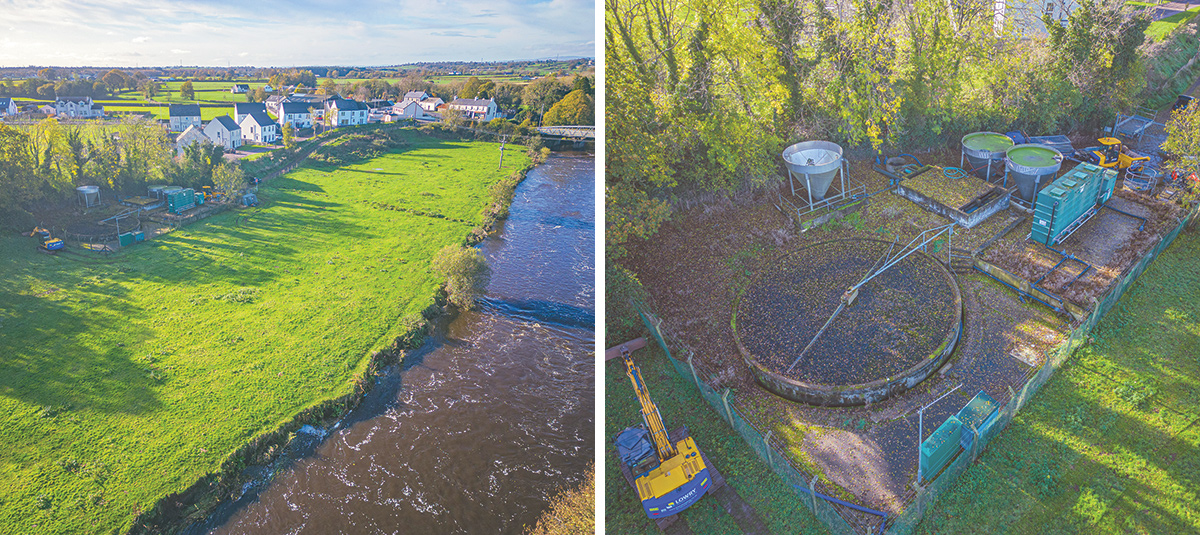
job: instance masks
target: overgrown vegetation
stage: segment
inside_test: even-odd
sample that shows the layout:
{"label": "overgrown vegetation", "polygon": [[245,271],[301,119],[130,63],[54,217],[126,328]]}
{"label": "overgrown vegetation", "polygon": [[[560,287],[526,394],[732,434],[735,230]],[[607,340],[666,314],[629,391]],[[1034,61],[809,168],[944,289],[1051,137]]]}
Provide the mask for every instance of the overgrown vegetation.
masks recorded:
{"label": "overgrown vegetation", "polygon": [[475,308],[477,299],[484,294],[490,281],[491,271],[481,251],[475,248],[458,245],[446,245],[433,256],[431,263],[431,270],[446,280],[445,287],[449,302],[461,310],[469,310]]}
{"label": "overgrown vegetation", "polygon": [[[258,462],[303,421],[337,416],[368,385],[381,362],[371,356],[380,350],[419,344],[442,280],[428,268],[435,253],[444,246],[460,244],[486,217],[489,187],[511,171],[496,171],[497,143],[443,141],[406,130],[405,147],[361,163],[334,168],[310,164],[260,186],[261,207],[226,212],[108,257],[91,257],[76,249],[52,257],[35,252],[34,240],[9,234],[0,239],[0,342],[7,352],[0,361],[0,466],[0,525],[14,533],[60,533],[165,532],[166,526],[135,527],[136,522],[153,519],[170,523],[171,515],[205,515],[211,499],[194,508],[181,494],[198,482],[198,493],[234,492],[229,483],[247,463]],[[377,201],[447,215],[441,218],[374,208]],[[521,169],[529,163],[522,147],[508,146],[505,163]]]}
{"label": "overgrown vegetation", "polygon": [[587,471],[584,480],[574,487],[565,489],[550,500],[550,508],[539,519],[534,528],[528,531],[529,535],[589,535],[595,533],[596,515],[596,494],[595,465],[590,465]]}
{"label": "overgrown vegetation", "polygon": [[806,139],[825,139],[863,150],[931,148],[976,130],[1064,133],[1094,129],[1111,123],[1115,113],[1141,101],[1145,55],[1141,51],[1149,13],[1126,6],[1119,0],[1086,1],[1072,13],[1066,28],[1052,22],[1048,37],[1020,39],[1025,29],[1012,19],[997,32],[993,2],[962,2],[948,8],[944,1],[844,0],[836,3],[765,0],[718,6],[691,0],[651,2],[608,0],[606,6],[607,110],[606,135],[607,245],[610,258],[620,258],[626,242],[652,235],[666,219],[673,199],[727,194],[777,183],[782,175],[779,154],[785,145]]}
{"label": "overgrown vegetation", "polygon": [[1200,388],[1200,303],[1194,297],[1200,294],[1200,235],[1185,232],[1152,264],[1093,331],[1091,342],[1076,352],[983,455],[928,512],[917,533],[1012,533],[1041,532],[1102,534],[1133,533],[1195,533],[1200,531],[1200,405],[1195,397]]}

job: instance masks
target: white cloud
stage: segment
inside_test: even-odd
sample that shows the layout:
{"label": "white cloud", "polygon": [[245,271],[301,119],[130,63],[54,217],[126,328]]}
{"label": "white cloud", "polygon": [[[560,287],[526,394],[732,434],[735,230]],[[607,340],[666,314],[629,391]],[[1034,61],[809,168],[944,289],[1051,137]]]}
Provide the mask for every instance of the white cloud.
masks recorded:
{"label": "white cloud", "polygon": [[170,49],[171,53],[178,54],[188,54],[192,52],[188,50],[177,49],[179,48],[173,48],[175,49]]}
{"label": "white cloud", "polygon": [[242,52],[237,55],[240,57],[245,57],[249,55],[249,53],[247,52]]}
{"label": "white cloud", "polygon": [[144,36],[140,36],[131,40],[131,42],[138,43],[143,43],[151,39],[149,38],[151,37]]}

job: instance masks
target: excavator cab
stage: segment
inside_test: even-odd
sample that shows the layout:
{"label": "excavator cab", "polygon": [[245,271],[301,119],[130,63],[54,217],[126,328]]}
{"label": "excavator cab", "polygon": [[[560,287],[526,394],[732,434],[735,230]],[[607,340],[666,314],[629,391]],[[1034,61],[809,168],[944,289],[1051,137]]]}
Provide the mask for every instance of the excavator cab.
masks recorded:
{"label": "excavator cab", "polygon": [[1139,162],[1148,162],[1150,158],[1125,147],[1120,139],[1110,137],[1097,139],[1103,145],[1092,151],[1098,165],[1105,168],[1124,170],[1129,168]]}

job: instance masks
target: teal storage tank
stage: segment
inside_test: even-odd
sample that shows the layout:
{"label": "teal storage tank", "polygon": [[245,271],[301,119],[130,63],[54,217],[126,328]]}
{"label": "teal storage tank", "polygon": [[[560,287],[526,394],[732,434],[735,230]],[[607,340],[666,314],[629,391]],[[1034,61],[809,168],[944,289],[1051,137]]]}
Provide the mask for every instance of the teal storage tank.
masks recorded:
{"label": "teal storage tank", "polygon": [[1038,193],[1030,235],[1031,240],[1053,246],[1069,237],[1069,228],[1094,214],[1094,210],[1111,198],[1116,180],[1116,171],[1102,168],[1090,163],[1081,163]]}
{"label": "teal storage tank", "polygon": [[955,416],[951,416],[932,433],[929,438],[921,443],[919,459],[919,482],[924,482],[933,479],[953,458],[961,449],[960,444],[962,437],[963,429],[961,421]]}

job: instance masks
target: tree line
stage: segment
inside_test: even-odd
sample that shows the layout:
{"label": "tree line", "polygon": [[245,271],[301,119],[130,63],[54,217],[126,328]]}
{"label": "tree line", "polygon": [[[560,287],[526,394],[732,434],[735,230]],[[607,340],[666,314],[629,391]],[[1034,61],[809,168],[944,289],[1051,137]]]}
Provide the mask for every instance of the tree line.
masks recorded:
{"label": "tree line", "polygon": [[51,118],[25,128],[0,124],[0,226],[12,229],[21,229],[34,223],[33,211],[71,200],[77,186],[96,185],[105,192],[144,195],[148,184],[165,184],[196,188],[211,184],[223,191],[235,191],[243,187],[244,177],[237,163],[223,161],[223,148],[205,143],[193,143],[176,159],[171,136],[157,123],[140,117],[127,117],[116,123],[93,122],[81,125],[64,125]]}
{"label": "tree line", "polygon": [[696,0],[605,0],[607,245],[610,258],[621,258],[627,241],[651,236],[670,215],[671,200],[692,193],[729,192],[774,183],[782,174],[779,152],[789,144],[808,139],[824,139],[876,152],[947,146],[969,131],[1022,129],[1036,135],[1088,131],[1112,122],[1115,113],[1137,104],[1143,99],[1144,33],[1150,22],[1147,11],[1134,11],[1121,0],[1083,0],[1064,25],[1045,17],[1048,36],[1029,38],[1025,35],[1034,13],[998,19],[992,0],[729,0],[715,3]]}

